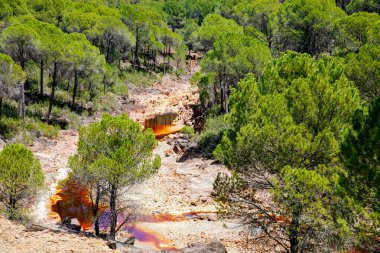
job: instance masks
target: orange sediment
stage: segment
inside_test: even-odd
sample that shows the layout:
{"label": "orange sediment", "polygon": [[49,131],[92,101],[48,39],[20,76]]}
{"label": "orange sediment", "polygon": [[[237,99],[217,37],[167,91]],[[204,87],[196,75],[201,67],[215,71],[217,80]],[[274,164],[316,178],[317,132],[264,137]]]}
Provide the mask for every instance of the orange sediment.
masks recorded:
{"label": "orange sediment", "polygon": [[183,127],[182,125],[165,125],[158,127],[155,129],[153,129],[155,136],[158,139],[162,138],[170,134],[172,134],[180,132]]}
{"label": "orange sediment", "polygon": [[156,138],[158,139],[162,138],[167,135],[179,132],[182,128],[183,126],[179,124],[173,124],[174,120],[179,116],[175,113],[164,113],[166,114],[156,115],[155,117],[148,119],[145,120],[144,127],[145,129],[150,128],[152,129],[154,133]]}
{"label": "orange sediment", "polygon": [[62,184],[56,191],[55,195],[50,198],[50,202],[51,216],[53,218],[58,216],[60,220],[64,220],[66,218],[76,218],[79,222],[83,230],[87,230],[91,229],[93,223],[92,202],[89,196],[89,193],[87,189],[78,185],[71,181],[66,180]]}
{"label": "orange sediment", "polygon": [[[51,217],[62,220],[68,217],[72,218],[76,218],[79,222],[83,230],[90,230],[93,226],[93,222],[92,203],[87,189],[69,180],[64,180],[59,186],[56,191],[55,195],[50,198]],[[142,223],[178,222],[188,220],[196,216],[201,214],[216,213],[216,211],[205,211],[191,212],[176,213],[162,213],[147,215],[138,215],[135,225],[127,224],[123,227],[130,234],[134,236],[139,241],[151,245],[159,250],[176,250],[176,247],[172,246],[172,242],[153,230],[148,229],[141,226]],[[100,213],[104,213],[107,207],[101,207]]]}

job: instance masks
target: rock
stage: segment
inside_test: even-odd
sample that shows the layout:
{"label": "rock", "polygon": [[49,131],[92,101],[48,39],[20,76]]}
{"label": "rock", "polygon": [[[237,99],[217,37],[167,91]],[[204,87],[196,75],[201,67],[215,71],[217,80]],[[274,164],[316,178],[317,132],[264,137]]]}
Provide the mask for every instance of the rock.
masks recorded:
{"label": "rock", "polygon": [[196,243],[198,244],[193,244],[185,248],[181,249],[181,252],[186,253],[228,253],[225,247],[222,243],[218,242],[214,242],[209,244]]}
{"label": "rock", "polygon": [[196,201],[192,201],[189,203],[193,206],[197,206],[197,202]]}
{"label": "rock", "polygon": [[166,150],[164,153],[166,157],[170,157],[169,156],[174,154],[174,151],[170,149],[171,150]]}
{"label": "rock", "polygon": [[37,224],[32,224],[28,226],[24,231],[26,232],[30,232],[43,231],[47,229],[47,228]]}
{"label": "rock", "polygon": [[204,196],[200,198],[200,200],[202,203],[206,203],[208,199],[208,198]]}
{"label": "rock", "polygon": [[109,241],[108,240],[107,245],[110,249],[116,250],[117,248],[117,243],[113,241]]}
{"label": "rock", "polygon": [[136,237],[132,236],[128,238],[123,244],[127,246],[133,246],[135,242],[135,238]]}
{"label": "rock", "polygon": [[182,149],[177,145],[176,144],[173,148],[174,153],[179,154],[183,153],[182,152]]}
{"label": "rock", "polygon": [[69,229],[75,231],[79,232],[81,230],[81,226],[78,221],[77,219],[73,219],[69,217],[66,217],[66,218],[62,220],[61,225],[61,226]]}
{"label": "rock", "polygon": [[218,220],[218,216],[217,213],[199,213],[201,214],[197,214],[197,218],[201,220],[213,221],[217,221]]}

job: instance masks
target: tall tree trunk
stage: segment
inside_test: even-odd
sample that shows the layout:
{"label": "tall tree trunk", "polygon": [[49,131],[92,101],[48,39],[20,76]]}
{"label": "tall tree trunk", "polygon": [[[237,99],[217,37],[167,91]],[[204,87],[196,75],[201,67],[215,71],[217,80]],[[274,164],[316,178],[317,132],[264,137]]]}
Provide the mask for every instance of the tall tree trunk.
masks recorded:
{"label": "tall tree trunk", "polygon": [[58,68],[56,61],[54,64],[53,75],[52,88],[50,98],[49,106],[47,116],[47,121],[49,124],[53,105],[55,92],[57,77],[57,66]]}
{"label": "tall tree trunk", "polygon": [[300,225],[299,220],[301,215],[302,209],[302,207],[300,203],[297,203],[293,208],[292,220],[290,226],[289,231],[290,249],[291,253],[296,253],[300,252],[299,247],[299,233]]}
{"label": "tall tree trunk", "polygon": [[[228,114],[229,112],[228,101],[229,103],[229,92],[228,88],[229,88],[227,84],[226,76],[224,76],[224,89],[225,95],[224,93],[225,105],[225,113]],[[224,72],[225,74],[225,71]]]}
{"label": "tall tree trunk", "polygon": [[153,71],[156,71],[156,59],[157,51],[154,51],[154,55],[153,58],[154,56],[153,61]]}
{"label": "tall tree trunk", "polygon": [[106,91],[106,76],[104,73],[103,77],[103,81],[102,79],[103,85],[103,92],[105,95]]}
{"label": "tall tree trunk", "polygon": [[171,51],[171,47],[169,43],[168,52],[168,73],[170,70],[170,61]]}
{"label": "tall tree trunk", "polygon": [[117,217],[116,206],[116,201],[117,191],[116,186],[112,184],[111,186],[110,197],[110,209],[111,213],[110,222],[110,232],[109,239],[111,240],[115,240],[116,234]]}
{"label": "tall tree trunk", "polygon": [[164,74],[166,74],[166,51],[167,53],[166,44],[164,48],[163,61],[163,66]]}
{"label": "tall tree trunk", "polygon": [[99,184],[97,184],[96,195],[96,197],[95,202],[93,208],[93,215],[95,220],[94,224],[95,228],[95,235],[98,236],[99,236],[100,232],[99,221],[98,213],[99,209],[100,198],[101,194],[101,189]]}
{"label": "tall tree trunk", "polygon": [[44,62],[41,58],[40,65],[40,96],[43,97],[44,89],[44,74],[43,76],[44,68]]}
{"label": "tall tree trunk", "polygon": [[25,90],[24,92],[25,83],[22,83],[20,86],[20,95],[19,112],[21,118],[22,118],[24,124],[25,122]]}
{"label": "tall tree trunk", "polygon": [[3,101],[3,97],[0,97],[0,124],[1,126],[2,115]]}
{"label": "tall tree trunk", "polygon": [[150,46],[148,46],[147,51],[147,69],[149,72],[150,68]]}
{"label": "tall tree trunk", "polygon": [[224,112],[224,86],[222,77],[222,73],[221,66],[219,66],[218,76],[220,89],[220,104],[222,112]]}
{"label": "tall tree trunk", "polygon": [[76,96],[78,85],[78,74],[76,69],[75,68],[74,75],[74,85],[72,97],[71,107],[71,111],[73,111],[75,107],[75,102]]}
{"label": "tall tree trunk", "polygon": [[139,29],[137,25],[136,28],[136,35],[135,50],[134,56],[135,64],[136,65],[139,67],[140,66],[138,53],[139,49],[139,42],[140,44],[139,38],[140,40],[139,35]]}
{"label": "tall tree trunk", "polygon": [[110,57],[111,53],[111,42],[108,38],[106,41],[107,46],[106,44],[106,61],[107,63],[111,63],[111,55]]}

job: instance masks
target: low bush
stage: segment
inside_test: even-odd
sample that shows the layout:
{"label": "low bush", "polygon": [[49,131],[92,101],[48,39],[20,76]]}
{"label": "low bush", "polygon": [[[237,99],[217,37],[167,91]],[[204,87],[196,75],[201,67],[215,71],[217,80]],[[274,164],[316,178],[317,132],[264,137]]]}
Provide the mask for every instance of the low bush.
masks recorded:
{"label": "low bush", "polygon": [[117,101],[118,103],[117,97],[114,93],[110,92],[107,92],[107,93],[101,96],[97,96],[94,100],[94,102],[93,106],[95,111],[106,112],[111,112],[116,110],[117,108]]}
{"label": "low bush", "polygon": [[58,126],[51,125],[38,121],[37,121],[32,118],[27,118],[24,126],[21,119],[4,118],[0,125],[0,134],[6,139],[13,139],[17,143],[22,143],[28,145],[32,144],[36,138],[43,137],[50,138],[54,138],[58,136],[59,130]]}
{"label": "low bush", "polygon": [[130,71],[132,72],[125,72],[121,75],[123,75],[123,78],[122,79],[127,83],[131,83],[136,86],[140,86],[147,87],[151,86],[155,83],[161,80],[161,79],[160,75],[144,72],[134,71]]}
{"label": "low bush", "polygon": [[229,129],[229,124],[225,121],[223,116],[212,116],[214,117],[209,117],[206,119],[206,123],[204,128],[196,137],[198,145],[198,146],[202,151],[206,157],[213,157],[213,152],[222,139],[223,133]]}
{"label": "low bush", "polygon": [[192,139],[194,136],[195,135],[194,128],[190,126],[185,125],[181,130],[180,132],[183,134],[187,134],[189,137],[190,138]]}

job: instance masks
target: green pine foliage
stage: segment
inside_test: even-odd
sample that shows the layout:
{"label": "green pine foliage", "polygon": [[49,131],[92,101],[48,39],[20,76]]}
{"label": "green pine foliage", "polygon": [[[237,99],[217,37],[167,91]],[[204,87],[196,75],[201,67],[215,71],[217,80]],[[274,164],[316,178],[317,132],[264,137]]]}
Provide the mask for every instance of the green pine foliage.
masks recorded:
{"label": "green pine foliage", "polygon": [[101,201],[105,201],[109,209],[111,215],[110,222],[110,238],[114,240],[117,230],[117,214],[126,210],[125,202],[123,198],[126,190],[157,172],[160,166],[160,156],[153,156],[153,150],[157,144],[153,132],[149,129],[143,132],[139,123],[134,122],[125,115],[114,117],[105,114],[100,122],[93,123],[86,127],[81,128],[77,154],[70,158],[70,166],[73,170],[70,176],[80,184],[89,189],[94,202],[93,207],[94,212],[96,233],[99,234],[98,215],[98,211]]}
{"label": "green pine foliage", "polygon": [[[197,54],[201,69],[189,80],[199,88],[200,99],[199,112],[206,120],[203,131],[194,137],[205,156],[213,154],[231,170],[231,175],[219,175],[215,183],[215,197],[224,213],[241,220],[251,231],[251,235],[269,238],[288,252],[327,252],[345,250],[358,244],[374,250],[379,236],[378,125],[380,72],[380,16],[378,0],[169,0],[96,0],[88,1],[66,0],[0,0],[0,137],[31,144],[36,136],[57,136],[57,128],[77,128],[80,124],[80,117],[115,110],[119,96],[127,96],[126,82],[145,87],[159,81],[163,74],[183,75],[186,71],[186,60]],[[119,201],[119,190],[138,182],[157,171],[159,160],[152,157],[152,150],[156,145],[153,134],[148,130],[142,133],[140,127],[125,116],[115,117],[106,116],[100,121],[80,130],[78,154],[71,159],[72,177],[84,183],[93,194],[96,206],[105,202],[113,211]],[[114,211],[112,236],[116,233]]]}
{"label": "green pine foliage", "polygon": [[43,185],[44,179],[43,171],[42,171],[39,160],[35,158],[32,152],[24,146],[20,144],[8,144],[0,153],[0,202],[3,206],[3,211],[7,217],[13,220],[22,220],[24,217],[24,212],[29,206],[37,192]]}
{"label": "green pine foliage", "polygon": [[356,215],[349,214],[347,218],[354,229],[361,237],[360,239],[369,245],[374,251],[377,247],[371,239],[379,236],[380,216],[380,161],[380,99],[378,98],[369,104],[368,110],[358,110],[353,117],[352,127],[347,133],[344,140],[341,145],[341,156],[346,169],[341,178],[342,194],[345,196],[349,206]]}
{"label": "green pine foliage", "polygon": [[[317,61],[308,55],[288,52],[266,66],[261,77],[257,82],[252,75],[241,81],[238,88],[233,91],[230,99],[231,111],[226,117],[232,128],[225,133],[221,143],[215,151],[215,155],[231,169],[233,176],[219,175],[215,185],[215,196],[221,205],[221,209],[228,213],[232,213],[252,228],[258,227],[263,234],[273,231],[269,236],[286,250],[293,252],[316,251],[323,241],[326,247],[338,247],[343,245],[342,240],[349,235],[349,230],[340,213],[341,205],[335,191],[339,181],[339,175],[344,170],[339,162],[339,151],[343,130],[349,126],[351,118],[356,109],[360,108],[359,92],[344,74],[344,65],[341,60],[325,57]],[[271,203],[263,203],[259,195],[266,191],[272,192]],[[277,222],[273,215],[284,218],[283,223]],[[286,236],[280,240],[280,234]]]}

